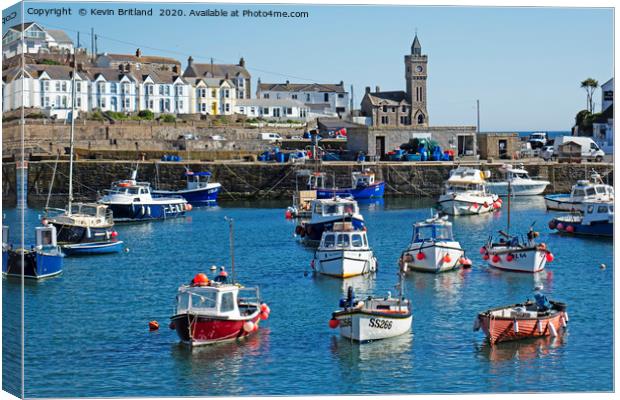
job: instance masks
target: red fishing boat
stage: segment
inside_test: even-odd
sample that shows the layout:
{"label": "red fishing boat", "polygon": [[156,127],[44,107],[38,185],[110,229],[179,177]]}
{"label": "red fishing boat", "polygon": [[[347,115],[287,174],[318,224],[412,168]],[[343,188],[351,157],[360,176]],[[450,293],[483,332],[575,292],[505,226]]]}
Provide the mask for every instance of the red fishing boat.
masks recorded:
{"label": "red fishing boat", "polygon": [[493,308],[479,313],[474,323],[474,331],[481,329],[487,336],[491,345],[500,342],[515,340],[534,337],[551,336],[555,337],[561,334],[568,324],[568,315],[566,309],[566,304],[553,301],[547,301],[546,297],[540,294],[535,294],[536,301],[527,301],[523,303]]}

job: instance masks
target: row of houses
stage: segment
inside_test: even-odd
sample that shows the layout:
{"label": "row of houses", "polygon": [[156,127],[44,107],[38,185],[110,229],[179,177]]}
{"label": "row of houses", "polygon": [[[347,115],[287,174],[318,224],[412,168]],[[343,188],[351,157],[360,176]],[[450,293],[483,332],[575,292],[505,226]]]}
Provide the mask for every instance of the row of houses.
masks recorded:
{"label": "row of houses", "polygon": [[[183,71],[180,62],[173,58],[143,55],[139,48],[134,54],[116,54],[102,53],[88,59],[85,49],[70,47],[65,34],[61,44],[51,39],[61,36],[54,31],[48,30],[33,22],[10,28],[3,37],[3,57],[8,69],[3,70],[2,81],[3,111],[15,110],[21,107],[39,108],[52,117],[65,118],[71,106],[73,75],[73,57],[50,57],[59,54],[75,54],[77,62],[75,78],[76,106],[80,111],[87,112],[95,110],[131,113],[147,110],[157,113],[219,115],[241,114],[253,118],[263,118],[283,120],[306,120],[327,116],[342,116],[350,111],[348,94],[342,81],[337,84],[262,83],[258,80],[256,97],[252,98],[251,76],[242,57],[237,64],[196,63],[190,55]],[[37,37],[35,43],[21,43],[22,33],[24,38]],[[21,53],[29,55],[23,65]]]}

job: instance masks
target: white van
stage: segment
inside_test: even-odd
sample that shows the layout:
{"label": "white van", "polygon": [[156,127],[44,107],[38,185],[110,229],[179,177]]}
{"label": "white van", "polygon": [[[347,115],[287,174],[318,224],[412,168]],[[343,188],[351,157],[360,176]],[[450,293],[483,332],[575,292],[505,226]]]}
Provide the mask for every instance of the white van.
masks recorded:
{"label": "white van", "polygon": [[258,139],[260,140],[264,140],[272,142],[280,141],[282,139],[279,133],[259,133]]}
{"label": "white van", "polygon": [[[602,161],[605,154],[599,147],[595,141],[590,137],[572,136],[563,136],[559,137],[555,137],[554,144],[553,156],[557,157],[559,153],[559,146],[567,142],[573,142],[579,144],[581,147],[581,157],[590,161],[595,161],[599,162]],[[543,153],[543,159],[545,156]]]}

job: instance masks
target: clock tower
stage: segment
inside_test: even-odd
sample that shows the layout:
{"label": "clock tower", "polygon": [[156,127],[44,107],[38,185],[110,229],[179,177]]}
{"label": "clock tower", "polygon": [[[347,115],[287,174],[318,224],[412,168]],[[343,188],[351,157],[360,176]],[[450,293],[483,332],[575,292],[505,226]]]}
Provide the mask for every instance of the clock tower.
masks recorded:
{"label": "clock tower", "polygon": [[427,97],[427,55],[422,55],[421,45],[416,33],[411,48],[411,54],[405,55],[406,85],[407,98],[411,105],[409,116],[412,126],[428,126]]}

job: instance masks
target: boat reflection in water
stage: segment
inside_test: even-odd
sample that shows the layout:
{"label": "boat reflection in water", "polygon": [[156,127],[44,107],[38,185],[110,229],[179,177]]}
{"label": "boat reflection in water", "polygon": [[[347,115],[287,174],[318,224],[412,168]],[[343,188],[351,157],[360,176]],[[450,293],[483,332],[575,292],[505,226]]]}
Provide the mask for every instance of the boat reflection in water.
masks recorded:
{"label": "boat reflection in water", "polygon": [[463,293],[463,287],[472,272],[472,269],[459,269],[438,274],[416,273],[407,275],[407,281],[413,286],[415,291],[427,293],[431,291],[439,295],[438,299],[445,305],[456,305],[462,299]]}
{"label": "boat reflection in water", "polygon": [[320,274],[314,274],[313,278],[318,285],[325,286],[326,292],[336,292],[339,288],[343,296],[346,295],[348,287],[353,287],[354,292],[361,298],[364,298],[373,294],[375,289],[375,285],[376,281],[375,277],[376,273],[374,272],[364,275],[360,275],[342,279],[336,279],[333,277],[327,276]]}
{"label": "boat reflection in water", "polygon": [[476,344],[476,352],[482,357],[493,363],[503,362],[513,360],[517,360],[522,361],[545,357],[553,353],[558,348],[562,346],[566,343],[568,335],[562,335],[555,337],[548,336],[537,338],[525,339],[518,341],[512,341],[497,343],[493,346],[486,340],[480,344]]}
{"label": "boat reflection in water", "polygon": [[532,281],[532,288],[539,287],[543,287],[548,290],[552,289],[553,279],[554,275],[553,271],[545,270],[534,273],[528,273],[514,272],[499,270],[487,266],[487,271],[493,279],[503,280],[509,287],[512,286],[516,287],[525,282]]}

